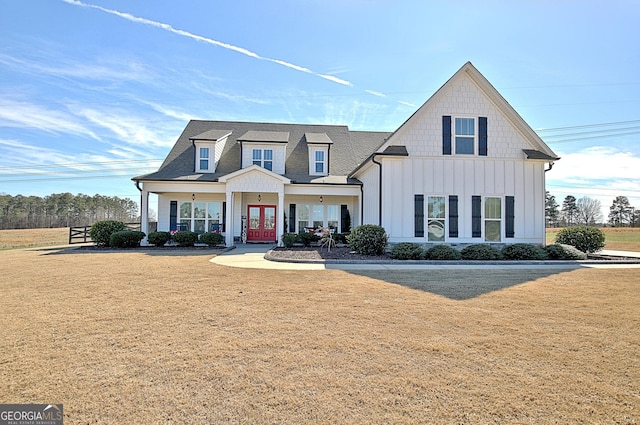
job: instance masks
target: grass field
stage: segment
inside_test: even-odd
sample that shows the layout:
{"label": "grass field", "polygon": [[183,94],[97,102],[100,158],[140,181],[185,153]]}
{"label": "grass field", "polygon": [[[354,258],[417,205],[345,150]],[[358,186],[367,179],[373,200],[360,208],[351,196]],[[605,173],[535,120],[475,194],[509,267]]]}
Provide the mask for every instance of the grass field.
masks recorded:
{"label": "grass field", "polygon": [[[605,234],[605,249],[640,252],[640,228],[600,228]],[[554,243],[557,233],[562,229],[558,228],[547,228],[547,244]]]}
{"label": "grass field", "polygon": [[64,403],[65,423],[72,424],[350,423],[604,423],[634,424],[640,422],[640,276],[637,269],[607,269],[490,271],[348,272],[333,270],[307,272],[235,269],[210,264],[207,251],[172,253],[106,253],[45,250],[12,250],[0,252],[0,291],[3,305],[0,314],[0,401],[15,403]]}
{"label": "grass field", "polygon": [[45,228],[41,229],[27,229],[5,230],[0,230],[0,250],[31,247],[51,246],[60,245],[64,245],[68,243],[69,232],[69,228]]}

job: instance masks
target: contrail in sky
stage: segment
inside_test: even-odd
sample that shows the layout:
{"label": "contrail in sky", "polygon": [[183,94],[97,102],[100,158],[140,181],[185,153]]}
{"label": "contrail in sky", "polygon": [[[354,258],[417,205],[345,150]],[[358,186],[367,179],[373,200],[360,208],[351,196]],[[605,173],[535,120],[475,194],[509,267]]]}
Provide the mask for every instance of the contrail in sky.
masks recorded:
{"label": "contrail in sky", "polygon": [[307,68],[281,60],[265,57],[258,54],[247,49],[219,41],[206,37],[191,33],[187,31],[175,28],[168,24],[155,21],[135,16],[128,13],[102,7],[97,5],[89,4],[76,0],[62,0],[68,4],[95,9],[123,18],[130,21],[156,27],[175,34],[224,48],[257,59],[264,60],[278,64],[294,70],[314,75],[321,78],[346,86],[354,86],[351,82],[334,76],[315,72]]}
{"label": "contrail in sky", "polygon": [[[301,72],[316,76],[341,85],[353,87],[351,82],[332,75],[317,73],[308,68],[282,60],[262,56],[250,50],[244,48],[202,36],[183,30],[175,28],[168,24],[155,21],[135,16],[131,14],[112,9],[105,8],[101,6],[92,4],[84,3],[78,0],[61,0],[69,4],[82,7],[91,8],[134,22],[152,26],[172,33],[178,35],[189,38],[239,53],[255,59],[264,60],[270,62]],[[387,97],[384,93],[372,90],[363,90],[368,94],[378,97]],[[400,101],[395,102],[410,107],[416,106],[408,102]]]}

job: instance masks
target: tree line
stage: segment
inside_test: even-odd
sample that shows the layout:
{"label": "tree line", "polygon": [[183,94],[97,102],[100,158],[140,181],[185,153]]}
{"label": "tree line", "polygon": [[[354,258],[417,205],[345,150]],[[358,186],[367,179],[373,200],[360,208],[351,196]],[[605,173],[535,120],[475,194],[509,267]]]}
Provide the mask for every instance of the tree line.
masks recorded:
{"label": "tree line", "polygon": [[547,191],[546,193],[545,214],[547,227],[561,227],[579,225],[609,225],[613,227],[638,227],[640,224],[640,211],[631,206],[627,197],[623,196],[617,196],[613,201],[609,209],[609,213],[606,222],[602,212],[602,206],[600,201],[586,196],[578,199],[571,195],[566,196],[561,205],[557,203],[555,197]]}
{"label": "tree line", "polygon": [[138,220],[138,207],[137,203],[128,198],[111,197],[97,194],[93,196],[82,194],[60,193],[43,197],[31,196],[0,194],[0,229],[53,228],[58,227],[87,226],[101,220],[114,220],[126,222],[134,222]]}

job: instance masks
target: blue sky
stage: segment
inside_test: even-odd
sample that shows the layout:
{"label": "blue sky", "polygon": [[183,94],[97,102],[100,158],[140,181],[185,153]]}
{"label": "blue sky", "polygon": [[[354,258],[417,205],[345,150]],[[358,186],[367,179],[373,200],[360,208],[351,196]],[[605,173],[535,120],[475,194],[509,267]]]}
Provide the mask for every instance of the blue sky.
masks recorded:
{"label": "blue sky", "polygon": [[231,1],[3,0],[0,10],[0,193],[44,196],[61,192],[110,195],[139,199],[130,177],[155,170],[190,119],[258,121],[348,125],[353,130],[393,131],[467,61],[471,61],[561,158],[548,175],[547,187],[560,203],[567,194],[600,199],[606,213],[615,195],[626,195],[637,209],[640,203],[640,2],[623,0],[611,2],[566,0],[544,1],[467,1],[343,0]]}

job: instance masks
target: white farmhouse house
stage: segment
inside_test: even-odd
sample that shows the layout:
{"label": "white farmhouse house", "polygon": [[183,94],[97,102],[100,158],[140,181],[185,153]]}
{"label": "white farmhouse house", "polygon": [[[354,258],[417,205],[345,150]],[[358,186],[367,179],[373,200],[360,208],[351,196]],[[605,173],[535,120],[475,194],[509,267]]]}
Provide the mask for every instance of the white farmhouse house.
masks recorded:
{"label": "white farmhouse house", "polygon": [[227,246],[239,242],[277,242],[284,232],[298,232],[322,226],[342,232],[361,224],[381,224],[393,242],[465,244],[483,242],[545,244],[545,174],[559,158],[541,139],[471,63],[467,63],[393,133],[352,131],[346,126],[191,120],[157,172],[133,178],[141,192],[142,231],[148,231],[148,193],[158,194],[158,230],[216,231],[223,233]]}

